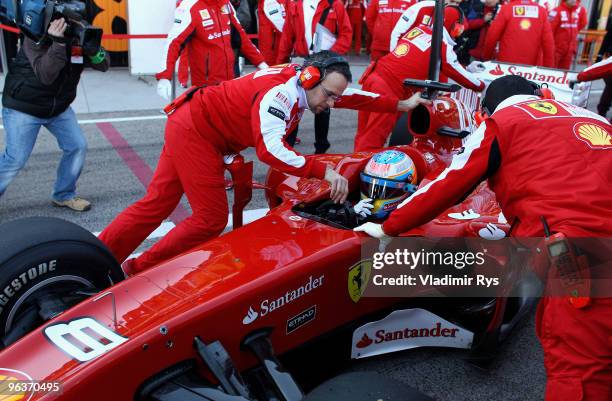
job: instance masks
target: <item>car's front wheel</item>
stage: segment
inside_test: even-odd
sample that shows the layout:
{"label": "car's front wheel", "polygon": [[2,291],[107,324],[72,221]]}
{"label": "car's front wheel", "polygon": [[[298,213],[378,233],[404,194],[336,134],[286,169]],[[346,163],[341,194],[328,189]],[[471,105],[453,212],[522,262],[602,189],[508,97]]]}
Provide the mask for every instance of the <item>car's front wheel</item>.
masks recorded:
{"label": "car's front wheel", "polygon": [[30,217],[9,222],[0,226],[0,339],[2,348],[7,346],[42,324],[90,296],[123,279],[121,268],[106,247],[90,232],[72,223],[57,218],[41,217]]}

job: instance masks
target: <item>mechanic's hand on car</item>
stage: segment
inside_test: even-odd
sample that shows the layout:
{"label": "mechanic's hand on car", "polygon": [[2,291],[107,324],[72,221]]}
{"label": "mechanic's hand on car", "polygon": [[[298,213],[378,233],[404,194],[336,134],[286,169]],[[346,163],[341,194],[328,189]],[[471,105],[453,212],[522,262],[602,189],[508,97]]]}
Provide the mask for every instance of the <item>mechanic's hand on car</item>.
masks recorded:
{"label": "mechanic's hand on car", "polygon": [[158,95],[165,99],[165,100],[170,101],[171,99],[172,90],[172,86],[171,82],[167,79],[160,79],[157,86],[157,91]]}
{"label": "mechanic's hand on car", "polygon": [[482,72],[486,70],[486,66],[481,62],[474,60],[466,67],[466,70],[471,73],[477,73]]}
{"label": "mechanic's hand on car", "polygon": [[47,32],[52,39],[58,41],[62,42],[64,38],[64,34],[68,26],[64,18],[60,18],[52,21],[49,26]]}
{"label": "mechanic's hand on car", "polygon": [[576,80],[569,80],[568,82],[568,86],[573,90],[575,85],[579,82]]}
{"label": "mechanic's hand on car", "polygon": [[432,103],[431,100],[425,99],[421,97],[421,91],[414,94],[408,99],[398,101],[397,111],[402,112],[407,112],[415,108],[419,105],[428,105]]}
{"label": "mechanic's hand on car", "polygon": [[330,184],[331,188],[331,193],[330,198],[337,204],[343,203],[346,199],[348,195],[348,180],[344,177],[329,167],[327,167],[324,179]]}
{"label": "mechanic's hand on car", "polygon": [[372,203],[371,204],[372,200],[371,198],[361,199],[356,205],[355,203],[354,209],[355,213],[359,215],[363,218],[365,218],[371,215],[371,209],[374,207]]}
{"label": "mechanic's hand on car", "polygon": [[373,223],[371,222],[367,222],[353,229],[356,232],[364,232],[370,236],[376,238],[380,240],[379,251],[383,252],[386,248],[389,243],[391,242],[392,238],[386,234],[382,228],[382,224]]}

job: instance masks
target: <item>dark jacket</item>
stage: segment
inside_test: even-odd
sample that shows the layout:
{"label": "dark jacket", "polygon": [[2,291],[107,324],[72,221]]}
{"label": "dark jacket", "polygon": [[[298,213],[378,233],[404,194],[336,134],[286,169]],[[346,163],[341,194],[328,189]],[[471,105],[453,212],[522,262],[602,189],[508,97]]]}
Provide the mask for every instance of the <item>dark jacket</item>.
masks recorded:
{"label": "dark jacket", "polygon": [[[55,42],[38,45],[28,38],[24,38],[22,46],[10,64],[9,71],[6,77],[2,100],[2,106],[41,118],[48,118],[56,116],[65,111],[75,99],[80,76],[83,70],[83,64],[72,64],[71,59],[71,47],[66,44]],[[91,66],[102,71],[108,70],[108,59],[99,64]],[[88,58],[84,57],[87,64]]]}

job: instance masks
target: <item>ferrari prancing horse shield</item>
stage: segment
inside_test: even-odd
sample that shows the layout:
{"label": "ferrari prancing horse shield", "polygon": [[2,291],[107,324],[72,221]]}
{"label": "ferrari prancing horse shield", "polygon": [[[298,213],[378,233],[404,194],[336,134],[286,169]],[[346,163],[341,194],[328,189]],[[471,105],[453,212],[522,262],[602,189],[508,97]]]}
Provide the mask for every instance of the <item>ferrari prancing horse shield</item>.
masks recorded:
{"label": "ferrari prancing horse shield", "polygon": [[370,277],[372,266],[372,260],[364,260],[359,262],[355,265],[350,268],[348,274],[348,291],[349,295],[353,302],[357,303],[360,299],[368,283]]}

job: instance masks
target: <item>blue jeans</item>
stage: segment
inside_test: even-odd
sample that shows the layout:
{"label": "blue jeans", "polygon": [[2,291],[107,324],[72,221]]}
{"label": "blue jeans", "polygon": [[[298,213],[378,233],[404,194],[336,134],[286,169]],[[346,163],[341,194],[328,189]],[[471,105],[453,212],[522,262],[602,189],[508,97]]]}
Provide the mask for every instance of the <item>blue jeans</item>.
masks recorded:
{"label": "blue jeans", "polygon": [[62,201],[74,198],[76,191],[76,184],[83,167],[87,150],[87,142],[78,124],[74,111],[70,107],[59,115],[51,118],[40,118],[8,108],[3,108],[2,113],[6,142],[4,154],[0,156],[0,195],[2,195],[12,180],[25,165],[32,151],[41,127],[44,126],[54,135],[63,154],[57,170],[57,177],[52,196],[53,200]]}

